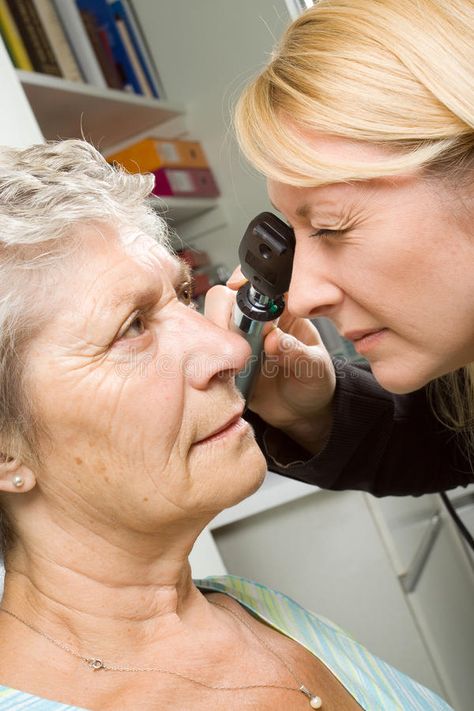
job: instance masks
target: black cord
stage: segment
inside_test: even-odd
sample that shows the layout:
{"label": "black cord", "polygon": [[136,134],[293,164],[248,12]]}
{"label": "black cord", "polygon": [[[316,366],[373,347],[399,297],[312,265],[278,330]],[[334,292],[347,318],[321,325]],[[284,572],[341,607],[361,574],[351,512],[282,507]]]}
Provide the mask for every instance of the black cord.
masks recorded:
{"label": "black cord", "polygon": [[445,492],[441,492],[440,494],[443,501],[448,511],[470,548],[474,551],[474,539],[454,508],[449,498]]}

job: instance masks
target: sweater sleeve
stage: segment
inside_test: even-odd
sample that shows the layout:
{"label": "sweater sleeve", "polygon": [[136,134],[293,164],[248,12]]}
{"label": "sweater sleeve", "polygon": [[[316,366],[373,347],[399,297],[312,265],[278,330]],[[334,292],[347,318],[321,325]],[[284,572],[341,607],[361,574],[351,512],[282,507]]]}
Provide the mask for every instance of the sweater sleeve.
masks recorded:
{"label": "sweater sleeve", "polygon": [[425,388],[406,395],[394,395],[382,389],[366,366],[335,364],[337,376],[332,430],[327,444],[318,455],[313,456],[280,431],[271,427],[255,414],[248,411],[247,418],[254,428],[258,442],[266,456],[269,468],[285,476],[332,490],[356,489],[369,492],[376,496],[401,495],[420,495],[468,485],[474,481],[473,471],[456,435],[439,423],[431,409]]}

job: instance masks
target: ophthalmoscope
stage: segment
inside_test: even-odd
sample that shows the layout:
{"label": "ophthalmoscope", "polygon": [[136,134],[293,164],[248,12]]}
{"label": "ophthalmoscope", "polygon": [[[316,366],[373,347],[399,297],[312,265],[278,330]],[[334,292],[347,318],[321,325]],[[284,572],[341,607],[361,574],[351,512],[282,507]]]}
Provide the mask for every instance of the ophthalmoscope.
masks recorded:
{"label": "ophthalmoscope", "polygon": [[236,385],[246,400],[251,396],[253,384],[263,362],[263,329],[266,322],[278,320],[284,309],[284,294],[288,291],[291,278],[295,245],[295,239],[293,229],[270,212],[263,212],[251,221],[240,243],[239,252],[241,271],[248,281],[238,290],[234,307],[231,328],[245,337],[251,347],[251,353],[244,369],[236,375]]}

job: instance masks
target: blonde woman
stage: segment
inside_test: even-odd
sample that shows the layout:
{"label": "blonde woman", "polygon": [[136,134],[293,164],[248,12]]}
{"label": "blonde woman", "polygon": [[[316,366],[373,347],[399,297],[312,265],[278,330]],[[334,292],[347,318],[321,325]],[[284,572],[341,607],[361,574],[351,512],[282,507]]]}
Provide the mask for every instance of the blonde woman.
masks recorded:
{"label": "blonde woman", "polygon": [[[270,200],[296,232],[296,251],[286,313],[265,341],[266,354],[272,358],[272,378],[260,376],[249,414],[272,468],[288,476],[333,489],[355,488],[381,495],[435,492],[473,482],[474,420],[474,10],[472,0],[321,0],[291,25],[268,65],[244,92],[237,107],[236,124],[241,146],[248,159],[267,177]],[[332,363],[309,319],[325,315],[370,363],[370,370]],[[208,296],[207,314],[222,325],[226,324],[234,294],[218,286]],[[237,288],[241,276],[238,269],[227,286]],[[282,365],[275,378],[275,363]]]}

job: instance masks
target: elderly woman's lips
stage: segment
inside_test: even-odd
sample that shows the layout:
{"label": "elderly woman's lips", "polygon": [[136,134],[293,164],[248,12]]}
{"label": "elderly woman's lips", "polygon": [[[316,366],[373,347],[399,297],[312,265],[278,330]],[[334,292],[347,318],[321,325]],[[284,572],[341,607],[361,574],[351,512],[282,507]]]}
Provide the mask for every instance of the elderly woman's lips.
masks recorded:
{"label": "elderly woman's lips", "polygon": [[227,437],[249,428],[250,426],[241,416],[241,412],[236,416],[235,416],[223,426],[208,436],[194,443],[194,445],[198,445],[207,444]]}

